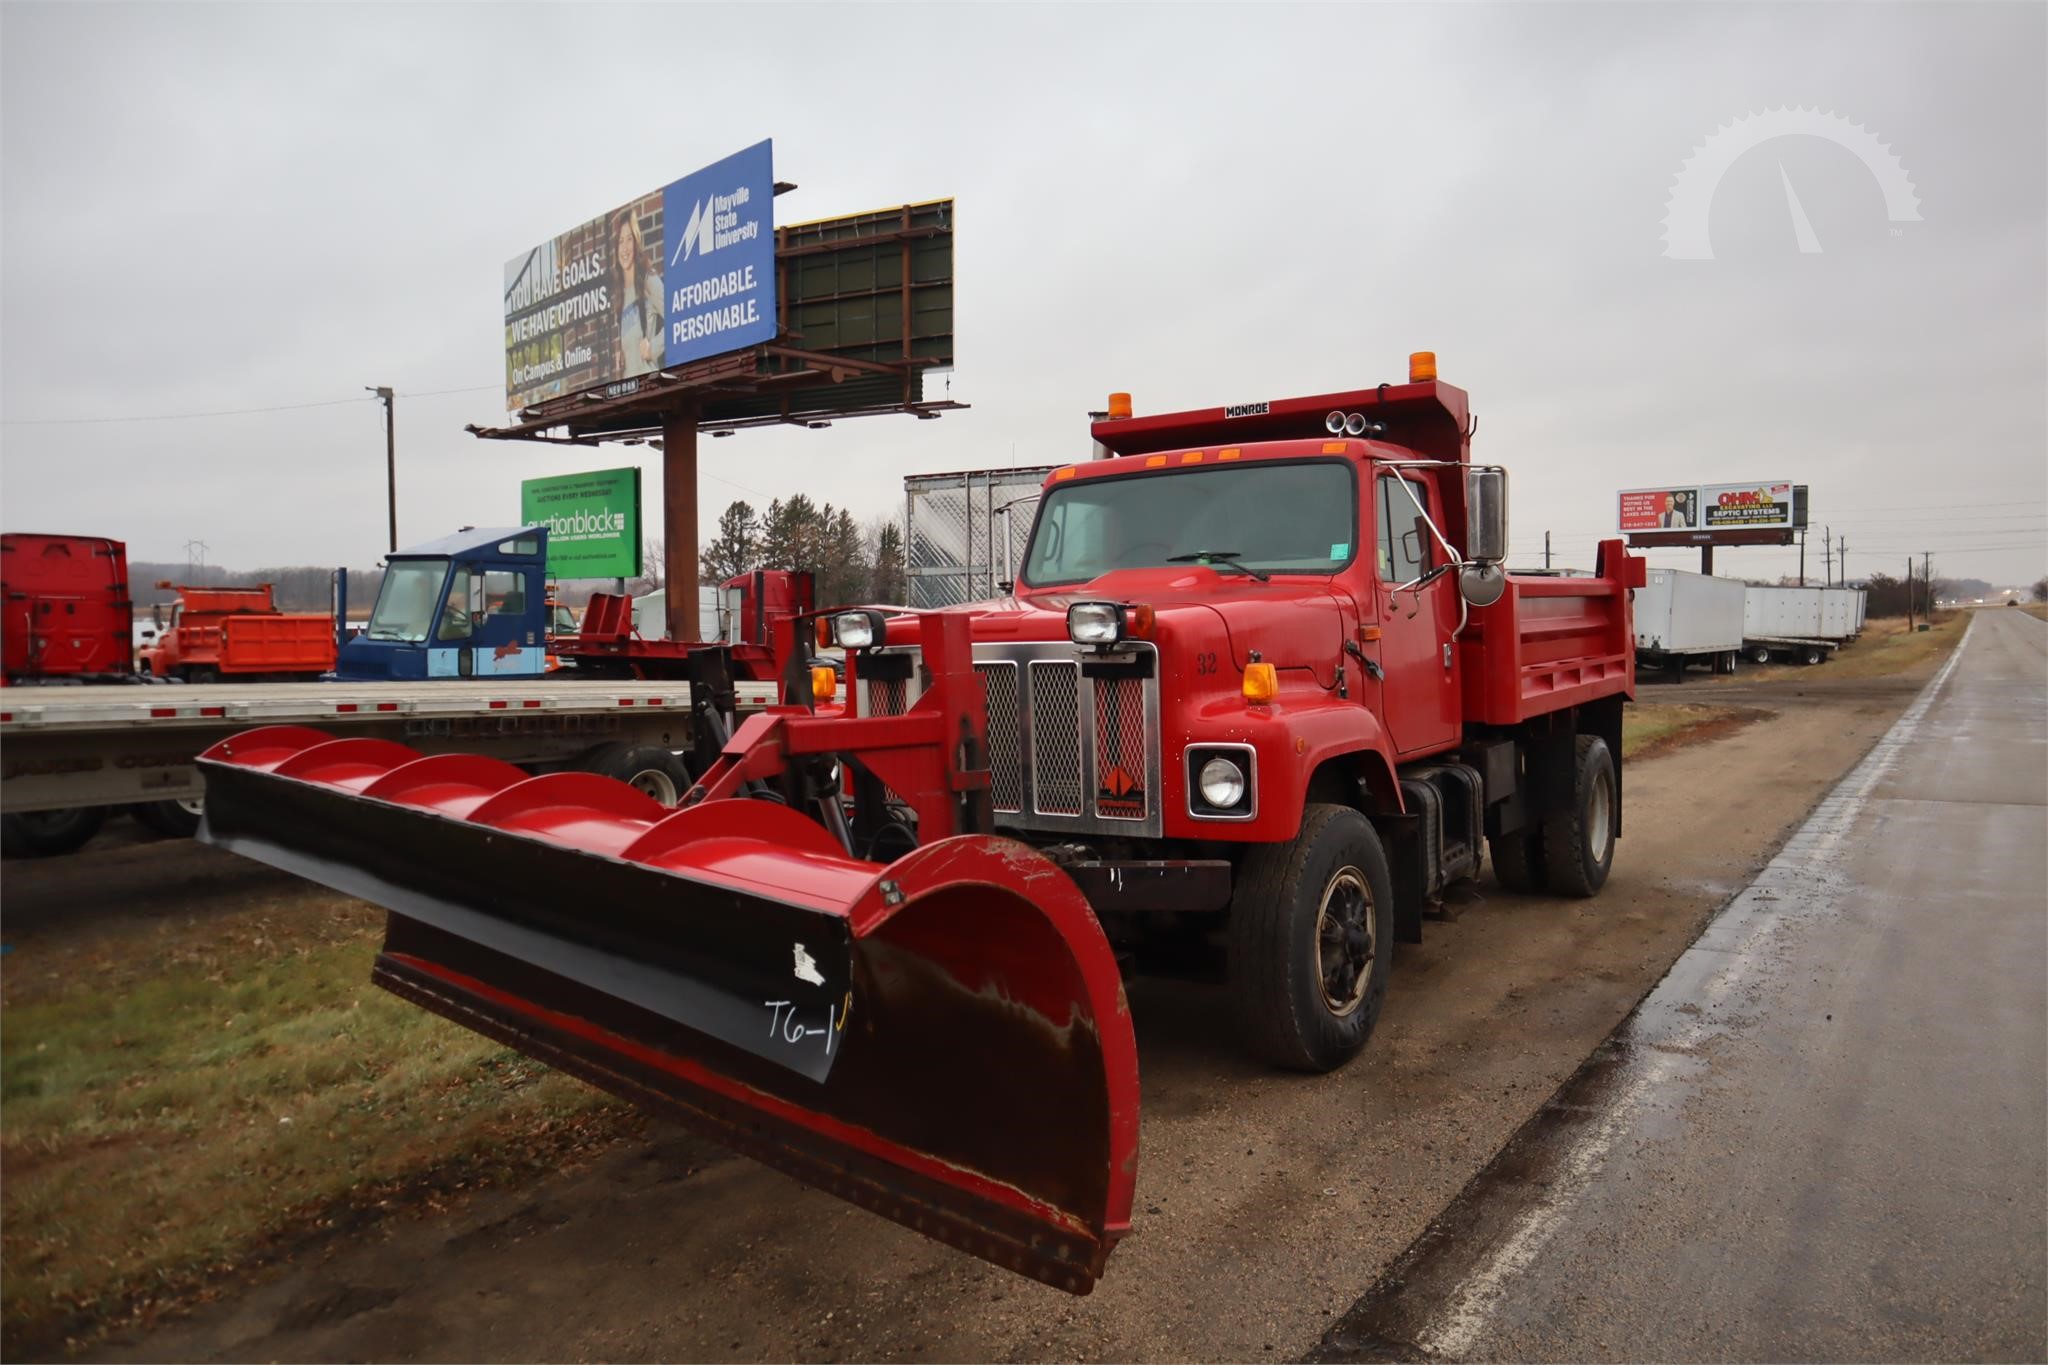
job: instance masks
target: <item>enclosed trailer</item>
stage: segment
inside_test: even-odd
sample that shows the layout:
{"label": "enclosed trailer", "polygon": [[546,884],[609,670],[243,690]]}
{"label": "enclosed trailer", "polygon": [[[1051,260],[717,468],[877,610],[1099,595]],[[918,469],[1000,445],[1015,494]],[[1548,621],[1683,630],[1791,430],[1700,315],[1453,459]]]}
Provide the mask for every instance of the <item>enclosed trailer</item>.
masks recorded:
{"label": "enclosed trailer", "polygon": [[1821,663],[1853,636],[1856,605],[1842,589],[1749,586],[1745,594],[1743,655],[1754,663],[1763,664],[1775,658],[1810,664]]}
{"label": "enclosed trailer", "polygon": [[1649,569],[1645,586],[1635,592],[1635,639],[1641,668],[1667,668],[1674,678],[1681,678],[1687,666],[1701,663],[1717,673],[1732,672],[1745,637],[1746,590],[1742,582],[1672,569]]}

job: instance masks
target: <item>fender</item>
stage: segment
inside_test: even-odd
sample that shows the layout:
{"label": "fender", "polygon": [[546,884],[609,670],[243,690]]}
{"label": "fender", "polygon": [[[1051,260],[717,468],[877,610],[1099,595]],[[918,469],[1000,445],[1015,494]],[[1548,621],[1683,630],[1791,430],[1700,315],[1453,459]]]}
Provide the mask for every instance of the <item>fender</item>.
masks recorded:
{"label": "fender", "polygon": [[[1166,756],[1167,836],[1248,842],[1278,842],[1294,838],[1299,829],[1311,779],[1322,765],[1333,760],[1351,760],[1368,783],[1377,813],[1398,814],[1403,811],[1390,743],[1376,714],[1355,703],[1333,701],[1326,704],[1284,701],[1265,707],[1233,707],[1227,717],[1211,713],[1196,717]],[[1257,757],[1257,814],[1248,821],[1196,819],[1186,813],[1185,751],[1206,744],[1250,744]]]}

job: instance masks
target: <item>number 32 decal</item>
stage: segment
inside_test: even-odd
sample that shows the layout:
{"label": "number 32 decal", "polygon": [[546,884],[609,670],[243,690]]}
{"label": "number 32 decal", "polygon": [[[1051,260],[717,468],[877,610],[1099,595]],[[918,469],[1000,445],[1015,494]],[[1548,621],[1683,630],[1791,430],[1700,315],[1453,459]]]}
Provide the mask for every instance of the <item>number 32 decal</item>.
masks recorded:
{"label": "number 32 decal", "polygon": [[1194,655],[1195,671],[1198,675],[1212,675],[1218,672],[1218,655],[1214,652],[1198,652]]}

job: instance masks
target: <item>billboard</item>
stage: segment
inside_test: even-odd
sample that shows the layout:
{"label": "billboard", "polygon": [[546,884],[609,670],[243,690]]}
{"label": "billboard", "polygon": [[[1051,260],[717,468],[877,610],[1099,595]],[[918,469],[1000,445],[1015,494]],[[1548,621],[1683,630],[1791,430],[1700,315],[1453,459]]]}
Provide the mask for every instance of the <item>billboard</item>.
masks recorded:
{"label": "billboard", "polygon": [[772,141],[766,140],[596,217],[506,262],[503,274],[507,409],[604,387],[695,360],[771,341],[777,333]]}
{"label": "billboard", "polygon": [[641,470],[636,466],[530,479],[521,483],[521,524],[548,526],[547,572],[555,578],[630,578],[641,574]]}
{"label": "billboard", "polygon": [[1618,526],[1624,532],[1682,529],[1703,530],[1788,530],[1796,527],[1794,483],[1787,481],[1770,481],[1761,483],[1669,486],[1651,489],[1625,490],[1619,493]]}

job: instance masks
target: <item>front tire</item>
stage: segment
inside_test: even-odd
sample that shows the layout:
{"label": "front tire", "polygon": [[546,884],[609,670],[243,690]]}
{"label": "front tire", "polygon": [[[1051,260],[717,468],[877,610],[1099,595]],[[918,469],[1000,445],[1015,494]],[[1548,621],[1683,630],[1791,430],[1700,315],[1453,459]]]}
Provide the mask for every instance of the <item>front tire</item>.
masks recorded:
{"label": "front tire", "polygon": [[1393,900],[1387,861],[1377,833],[1361,813],[1344,805],[1314,804],[1305,808],[1300,835],[1288,844],[1254,846],[1241,862],[1231,908],[1229,935],[1231,986],[1241,1027],[1251,1052],[1265,1062],[1292,1070],[1324,1073],[1345,1064],[1363,1048],[1382,1008],[1390,969],[1393,934]]}
{"label": "front tire", "polygon": [[1597,894],[1607,879],[1613,862],[1619,787],[1614,761],[1605,741],[1597,736],[1582,734],[1575,739],[1572,794],[1567,806],[1546,816],[1543,826],[1543,840],[1550,889],[1556,893],[1584,898]]}

